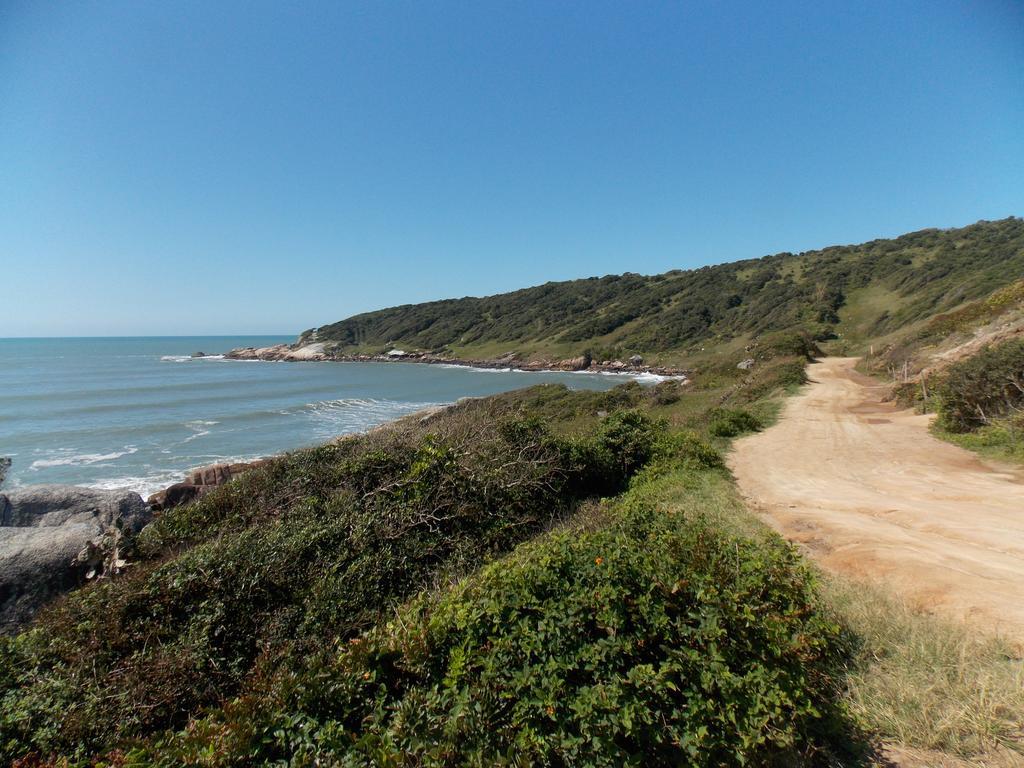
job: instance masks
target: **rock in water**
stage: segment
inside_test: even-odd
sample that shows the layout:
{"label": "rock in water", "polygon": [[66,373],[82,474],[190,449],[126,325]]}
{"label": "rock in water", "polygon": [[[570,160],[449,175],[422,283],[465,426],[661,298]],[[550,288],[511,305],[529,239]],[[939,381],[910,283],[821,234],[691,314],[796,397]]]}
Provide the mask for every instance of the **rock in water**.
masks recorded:
{"label": "rock in water", "polygon": [[[46,601],[83,583],[88,572],[102,569],[102,557],[97,560],[96,553],[110,547],[119,548],[123,537],[132,537],[152,518],[152,511],[137,493],[95,490],[73,486],[40,485],[21,488],[0,496],[0,632],[11,632],[29,620]],[[79,557],[84,552],[90,553],[88,557]]]}
{"label": "rock in water", "polygon": [[11,458],[5,457],[0,457],[0,486],[2,486],[5,479],[7,473],[11,466],[12,462]]}

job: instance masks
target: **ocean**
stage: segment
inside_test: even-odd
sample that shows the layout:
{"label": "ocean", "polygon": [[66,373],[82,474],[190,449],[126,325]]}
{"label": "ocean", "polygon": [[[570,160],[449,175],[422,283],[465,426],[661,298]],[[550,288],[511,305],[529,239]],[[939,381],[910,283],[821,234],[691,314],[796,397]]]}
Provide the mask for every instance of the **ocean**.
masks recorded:
{"label": "ocean", "polygon": [[[429,406],[454,402],[463,397],[488,395],[545,382],[559,382],[573,388],[604,390],[623,382],[625,376],[587,373],[499,371],[408,363],[274,362],[225,360],[217,354],[240,346],[265,346],[294,340],[289,336],[0,339],[0,454],[13,460],[4,488],[41,483],[62,483],[109,489],[131,489],[145,496],[182,479],[189,468],[217,462],[248,460],[326,441],[343,434],[357,432]],[[212,356],[191,358],[199,350]]]}

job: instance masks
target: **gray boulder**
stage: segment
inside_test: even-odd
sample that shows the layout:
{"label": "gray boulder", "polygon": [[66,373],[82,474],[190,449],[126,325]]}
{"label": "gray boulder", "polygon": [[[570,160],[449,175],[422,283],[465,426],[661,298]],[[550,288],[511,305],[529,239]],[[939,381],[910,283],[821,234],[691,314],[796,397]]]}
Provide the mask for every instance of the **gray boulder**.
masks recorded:
{"label": "gray boulder", "polygon": [[136,492],[106,491],[59,485],[39,485],[17,489],[0,496],[0,632],[11,632],[26,622],[48,600],[83,583],[88,576],[101,575],[107,570],[125,566],[122,554],[125,544],[153,517],[150,508]]}
{"label": "gray boulder", "polygon": [[11,466],[12,462],[11,458],[5,457],[0,457],[0,486],[2,486],[5,479],[7,473]]}

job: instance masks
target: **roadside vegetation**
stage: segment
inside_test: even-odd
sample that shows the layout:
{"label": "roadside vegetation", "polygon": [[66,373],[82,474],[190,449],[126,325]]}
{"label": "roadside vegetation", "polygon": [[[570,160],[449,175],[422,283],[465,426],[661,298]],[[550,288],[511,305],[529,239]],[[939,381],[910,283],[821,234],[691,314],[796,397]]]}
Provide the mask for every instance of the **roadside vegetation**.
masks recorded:
{"label": "roadside vegetation", "polygon": [[1024,337],[985,348],[976,354],[951,366],[946,370],[936,393],[938,417],[935,430],[962,445],[997,457],[1024,460]]}
{"label": "roadside vegetation", "polygon": [[900,404],[938,415],[932,425],[932,432],[937,436],[990,458],[1014,462],[1024,461],[1024,336],[1018,336],[979,347],[955,362],[893,385],[894,397]]}

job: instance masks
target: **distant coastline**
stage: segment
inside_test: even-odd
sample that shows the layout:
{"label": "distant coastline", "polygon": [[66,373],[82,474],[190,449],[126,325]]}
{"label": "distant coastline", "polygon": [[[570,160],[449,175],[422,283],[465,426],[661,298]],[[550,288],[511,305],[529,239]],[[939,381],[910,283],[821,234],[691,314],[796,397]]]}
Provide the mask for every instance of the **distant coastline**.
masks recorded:
{"label": "distant coastline", "polygon": [[296,362],[337,362],[412,363],[470,368],[485,370],[503,370],[535,373],[539,372],[558,373],[573,372],[597,374],[612,374],[659,380],[667,379],[688,380],[692,371],[678,367],[646,365],[640,356],[633,356],[628,362],[619,360],[597,361],[586,355],[560,360],[545,359],[525,360],[512,353],[498,358],[468,359],[426,352],[408,352],[396,349],[382,354],[351,354],[335,352],[324,342],[300,343],[282,344],[265,347],[245,347],[232,349],[222,354],[224,359]]}
{"label": "distant coastline", "polygon": [[361,432],[423,408],[547,382],[585,389],[608,389],[628,379],[618,376],[508,371],[508,366],[467,367],[448,364],[413,367],[371,363],[303,367],[235,362],[216,354],[229,348],[262,348],[295,343],[294,336],[154,337],[0,340],[0,455],[13,459],[4,487],[58,484],[109,490],[131,489],[146,497],[179,482],[194,469],[219,464],[238,464],[329,440],[339,435]]}

